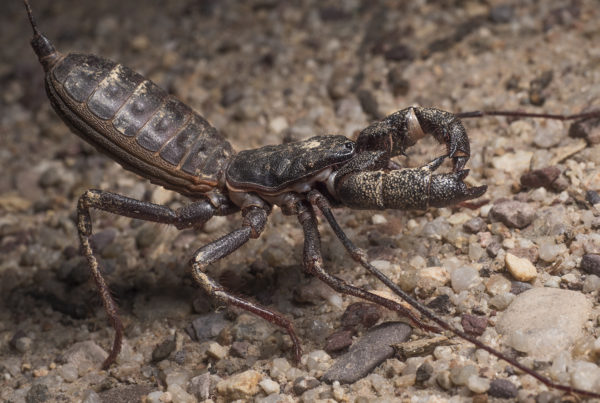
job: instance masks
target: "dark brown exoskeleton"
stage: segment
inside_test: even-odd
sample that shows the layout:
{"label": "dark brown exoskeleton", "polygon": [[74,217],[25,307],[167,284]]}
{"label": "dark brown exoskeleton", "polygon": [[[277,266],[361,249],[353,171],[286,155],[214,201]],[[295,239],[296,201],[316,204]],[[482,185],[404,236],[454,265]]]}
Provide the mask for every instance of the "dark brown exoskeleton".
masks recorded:
{"label": "dark brown exoskeleton", "polygon": [[[117,309],[90,245],[92,230],[90,208],[98,209],[124,216],[173,225],[180,229],[200,225],[216,215],[227,215],[240,211],[244,219],[240,228],[197,250],[191,260],[192,275],[198,284],[211,296],[225,303],[240,307],[284,328],[292,339],[295,359],[301,356],[300,343],[289,320],[272,310],[231,294],[206,274],[207,266],[233,252],[252,238],[260,237],[273,206],[279,206],[284,214],[296,216],[304,232],[304,269],[337,291],[373,302],[405,315],[422,328],[435,331],[445,328],[530,374],[551,387],[596,397],[600,395],[557,384],[507,357],[440,319],[403,291],[368,262],[366,255],[349,240],[333,216],[331,206],[345,206],[357,209],[424,209],[451,205],[478,197],[485,193],[487,186],[469,187],[463,182],[469,171],[464,169],[470,155],[469,139],[459,118],[490,114],[530,116],[519,112],[479,112],[457,115],[432,108],[410,107],[390,115],[364,129],[355,142],[342,136],[319,136],[303,141],[235,153],[230,145],[204,118],[139,74],[115,62],[93,55],[72,53],[64,56],[36,28],[28,2],[24,0],[34,33],[31,44],[44,69],[46,91],[54,109],[72,131],[126,168],[157,184],[185,195],[194,201],[177,210],[100,190],[89,190],[80,197],[77,209],[77,224],[81,245],[115,334],[114,345],[103,367],[108,367],[114,362],[121,349],[123,328]],[[327,272],[323,264],[315,210],[320,210],[352,257],[437,326],[427,325],[400,304],[349,284]],[[419,168],[399,169],[390,159],[402,154],[425,135],[431,135],[448,149],[446,154]],[[435,174],[436,170],[447,157],[453,160],[454,172]],[[539,115],[543,117],[566,119],[588,116],[583,114],[574,116]]]}

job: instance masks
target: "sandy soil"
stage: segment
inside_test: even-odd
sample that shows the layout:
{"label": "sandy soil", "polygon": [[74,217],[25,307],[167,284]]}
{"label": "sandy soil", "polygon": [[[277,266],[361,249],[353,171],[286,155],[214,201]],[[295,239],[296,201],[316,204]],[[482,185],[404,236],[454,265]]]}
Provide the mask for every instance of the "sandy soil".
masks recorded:
{"label": "sandy soil", "polygon": [[[291,362],[290,340],[283,332],[237,310],[219,309],[225,328],[209,341],[197,342],[184,329],[215,310],[187,273],[187,260],[195,249],[239,226],[240,216],[217,218],[202,229],[184,230],[93,212],[97,249],[126,326],[127,346],[118,363],[110,371],[100,371],[98,361],[111,344],[113,335],[80,256],[74,222],[76,200],[87,188],[98,188],[178,208],[189,201],[183,196],[158,188],[128,172],[72,135],[51,109],[44,92],[42,71],[28,43],[32,34],[21,3],[4,1],[0,15],[0,165],[0,398],[4,401],[148,401],[206,398],[205,389],[213,400],[310,401],[318,398],[340,401],[427,401],[496,399],[489,389],[438,380],[453,368],[474,364],[480,380],[508,379],[518,388],[518,400],[549,399],[559,392],[544,393],[545,387],[457,340],[446,357],[443,350],[405,362],[395,358],[383,363],[374,374],[352,385],[328,385],[319,381],[306,388],[296,387],[300,378],[320,377],[332,361],[322,351],[327,336],[338,330],[344,309],[357,300],[336,294],[301,272],[302,233],[295,220],[275,209],[263,236],[212,267],[210,272],[237,292],[270,305],[293,320],[308,358],[281,377],[276,375],[282,356]],[[485,109],[522,109],[535,112],[574,113],[600,105],[600,34],[598,8],[595,0],[502,2],[490,1],[345,2],[201,1],[142,2],[32,1],[38,24],[59,50],[97,53],[132,67],[182,99],[209,120],[237,150],[334,133],[353,137],[372,120],[410,105],[433,106],[454,112]],[[585,201],[587,190],[600,191],[600,146],[568,137],[568,123],[483,117],[465,122],[471,138],[470,185],[488,184],[487,205],[477,210],[453,208],[416,212],[335,211],[349,236],[396,281],[409,288],[420,280],[417,296],[426,304],[443,294],[451,298],[446,318],[457,325],[466,312],[490,317],[486,341],[510,353],[495,330],[494,292],[488,281],[496,275],[515,285],[503,262],[506,251],[517,248],[536,264],[537,276],[531,285],[574,289],[585,296],[591,307],[566,362],[596,360],[597,291],[588,273],[579,270],[582,254],[600,254],[600,242],[592,238],[580,245],[572,239],[597,233],[598,212]],[[566,231],[540,236],[540,219],[521,231],[489,218],[489,207],[503,198],[514,198],[565,220]],[[323,225],[324,259],[331,272],[356,285],[376,290],[385,289],[347,257],[331,232]],[[518,182],[523,172],[549,166],[559,167],[562,184],[552,189],[523,190]],[[398,163],[415,167],[445,152],[443,147],[426,138]],[[449,282],[453,270],[464,266],[475,267],[474,286],[465,291]],[[250,391],[232,392],[224,382],[253,369]],[[445,279],[438,287],[415,270],[437,266]],[[524,354],[523,361],[546,371],[556,357],[531,358]],[[152,360],[157,344],[175,341],[165,360]],[[416,382],[414,373],[425,361],[433,366],[432,377]],[[485,226],[472,234],[463,229],[463,223],[478,216]],[[495,256],[485,250],[486,233],[500,244]],[[567,370],[554,372],[561,383],[579,382]],[[276,392],[257,382],[269,378],[278,384]],[[398,320],[395,314],[383,311],[381,320]],[[428,333],[416,332],[413,338],[431,337]],[[556,253],[547,250],[549,244],[558,245]],[[78,350],[87,358],[72,358]],[[443,235],[427,231],[442,228]]]}

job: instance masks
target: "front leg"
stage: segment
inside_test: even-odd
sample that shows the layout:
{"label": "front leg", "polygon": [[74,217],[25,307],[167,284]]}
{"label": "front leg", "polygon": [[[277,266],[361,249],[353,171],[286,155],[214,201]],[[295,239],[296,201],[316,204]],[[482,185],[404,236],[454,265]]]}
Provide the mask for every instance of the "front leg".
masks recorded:
{"label": "front leg", "polygon": [[90,241],[92,233],[92,223],[90,213],[91,208],[106,211],[114,214],[143,220],[175,225],[179,229],[201,224],[220,212],[208,200],[202,200],[191,204],[176,211],[164,206],[129,198],[118,194],[97,190],[88,190],[79,199],[77,210],[77,226],[82,252],[86,259],[110,322],[115,331],[115,337],[111,351],[103,364],[104,369],[108,368],[115,360],[121,349],[123,333],[123,326],[117,311],[117,306],[112,296],[109,288],[103,276],[96,258],[93,253]]}

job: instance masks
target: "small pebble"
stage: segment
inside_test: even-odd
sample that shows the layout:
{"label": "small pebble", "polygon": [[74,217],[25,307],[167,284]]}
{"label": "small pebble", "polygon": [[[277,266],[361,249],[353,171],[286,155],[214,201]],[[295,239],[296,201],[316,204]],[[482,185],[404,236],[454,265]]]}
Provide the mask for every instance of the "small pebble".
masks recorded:
{"label": "small pebble", "polygon": [[228,352],[228,348],[223,346],[216,342],[212,341],[208,343],[207,354],[211,357],[215,359],[220,360],[226,357]]}
{"label": "small pebble", "polygon": [[593,274],[591,274],[586,277],[583,283],[583,287],[582,291],[588,293],[598,291],[600,290],[600,277],[597,276]]}
{"label": "small pebble", "polygon": [[255,395],[259,392],[259,383],[262,379],[262,375],[258,372],[254,370],[247,370],[247,371],[233,375],[227,379],[219,381],[216,386],[217,390],[224,398],[233,400],[238,399],[248,399]]}
{"label": "small pebble", "polygon": [[341,323],[343,327],[354,327],[358,325],[364,326],[365,328],[369,328],[378,322],[381,316],[381,308],[375,304],[364,302],[356,302],[348,306],[342,316]]}
{"label": "small pebble", "polygon": [[527,188],[531,188],[548,187],[558,178],[561,172],[559,168],[555,166],[551,166],[540,169],[537,169],[526,173],[522,175],[520,179],[521,185]]}
{"label": "small pebble", "polygon": [[530,283],[518,281],[513,281],[512,283],[511,281],[510,293],[517,295],[532,288],[532,286]]}
{"label": "small pebble", "polygon": [[453,387],[450,375],[450,371],[445,370],[440,372],[439,372],[436,377],[436,382],[442,389],[447,390],[449,390]]}
{"label": "small pebble", "polygon": [[403,74],[404,70],[398,67],[393,67],[388,71],[387,80],[392,92],[396,97],[406,95],[410,87],[410,82],[404,78]]}
{"label": "small pebble", "polygon": [[600,384],[600,368],[595,364],[591,362],[583,361],[576,361],[572,367],[571,378],[572,383],[574,387],[585,390],[595,390]]}
{"label": "small pebble", "polygon": [[303,376],[294,380],[293,385],[293,390],[296,395],[301,395],[308,390],[312,389],[320,385],[320,381],[315,378],[310,376],[306,377]]}
{"label": "small pebble", "polygon": [[490,387],[490,380],[476,375],[473,375],[468,378],[466,385],[471,392],[479,394],[484,393],[488,391]]}
{"label": "small pebble", "polygon": [[569,136],[575,138],[584,138],[588,144],[592,145],[596,144],[600,144],[600,118],[595,118],[593,119],[586,119],[574,122],[569,129]]}
{"label": "small pebble", "polygon": [[209,340],[218,336],[223,329],[231,324],[231,322],[225,319],[223,313],[212,312],[201,316],[192,321],[192,333],[197,341],[201,342]]}
{"label": "small pebble", "polygon": [[495,309],[501,311],[503,311],[511,304],[515,297],[512,293],[507,292],[503,293],[493,296],[489,301],[489,305]]}
{"label": "small pebble", "polygon": [[580,265],[580,269],[587,273],[597,275],[595,276],[600,276],[600,254],[586,254],[582,257]]}
{"label": "small pebble", "polygon": [[418,383],[422,383],[425,382],[430,379],[430,378],[434,371],[434,369],[430,363],[426,362],[425,362],[417,368],[415,381]]}
{"label": "small pebble", "polygon": [[77,367],[76,367],[72,364],[67,364],[60,366],[58,369],[58,374],[67,382],[73,382],[78,379],[78,372]]}
{"label": "small pebble", "polygon": [[277,116],[270,120],[269,124],[269,128],[272,132],[276,133],[280,133],[284,130],[288,128],[288,124],[287,119],[283,116]]}
{"label": "small pebble", "polygon": [[592,205],[600,204],[600,194],[597,192],[592,190],[588,190],[587,192],[586,190],[586,200]]}
{"label": "small pebble", "polygon": [[175,340],[171,339],[167,339],[155,347],[152,353],[152,361],[157,362],[165,359],[175,350],[176,346]]}
{"label": "small pebble", "polygon": [[553,262],[560,256],[564,256],[567,252],[567,248],[565,244],[556,244],[552,241],[547,242],[540,243],[539,252],[539,257],[546,262]]}
{"label": "small pebble", "polygon": [[278,393],[280,391],[280,387],[279,383],[276,382],[271,379],[267,378],[265,378],[259,382],[259,385],[267,395],[274,393]]}
{"label": "small pebble", "polygon": [[163,394],[163,392],[161,391],[156,391],[149,393],[146,397],[146,402],[149,403],[162,403],[163,401],[161,398]]}
{"label": "small pebble", "polygon": [[302,362],[305,364],[309,371],[316,372],[326,369],[331,360],[331,356],[323,350],[315,350],[302,357]]}
{"label": "small pebble", "polygon": [[493,397],[507,399],[511,399],[516,397],[518,391],[516,386],[511,382],[507,380],[503,379],[495,379],[491,381],[489,387],[488,394]]}
{"label": "small pebble", "polygon": [[537,277],[537,271],[535,267],[528,259],[524,258],[520,258],[510,253],[506,253],[505,262],[507,269],[512,276],[517,280],[522,281],[530,281]]}
{"label": "small pebble", "polygon": [[34,384],[29,390],[26,395],[25,400],[28,403],[39,403],[44,402],[50,399],[50,395],[49,390],[47,386],[42,384]]}
{"label": "small pebble", "polygon": [[371,219],[373,224],[376,225],[380,225],[387,224],[388,222],[388,221],[384,215],[378,214],[374,214]]}
{"label": "small pebble", "polygon": [[473,365],[466,365],[462,367],[455,367],[450,370],[450,378],[453,384],[457,386],[462,386],[467,384],[468,379],[472,376],[477,375],[477,368]]}
{"label": "small pebble", "polygon": [[33,343],[33,340],[27,336],[23,336],[18,338],[13,341],[12,342],[12,346],[13,345],[15,349],[21,353],[25,353],[30,350]]}
{"label": "small pebble", "polygon": [[39,368],[33,370],[32,373],[34,377],[42,377],[47,376],[49,372],[47,368]]}
{"label": "small pebble", "polygon": [[394,61],[413,60],[414,56],[412,49],[406,45],[402,44],[396,44],[385,51],[384,56],[387,60]]}
{"label": "small pebble", "polygon": [[341,330],[331,334],[326,338],[326,342],[324,350],[329,353],[337,352],[345,349],[352,344],[352,336],[354,332],[350,330]]}
{"label": "small pebble", "polygon": [[506,4],[501,4],[496,6],[491,7],[489,16],[491,21],[496,24],[507,23],[513,19],[514,15],[514,6]]}
{"label": "small pebble", "polygon": [[188,392],[195,396],[199,401],[204,400],[209,398],[210,394],[211,377],[209,372],[197,376],[190,379],[189,383]]}
{"label": "small pebble", "polygon": [[502,248],[501,244],[497,242],[491,242],[486,248],[486,252],[491,258],[496,257]]}
{"label": "small pebble", "polygon": [[103,401],[99,394],[94,391],[90,389],[87,389],[83,395],[82,403],[102,403]]}
{"label": "small pebble", "polygon": [[510,228],[517,228],[522,229],[532,223],[535,217],[535,211],[534,207],[526,203],[515,201],[505,201],[500,203],[494,204],[490,212],[491,217],[503,223]]}
{"label": "small pebble", "polygon": [[486,289],[489,294],[493,296],[511,291],[511,282],[507,278],[502,275],[498,274],[492,274],[486,282]]}
{"label": "small pebble", "polygon": [[487,226],[485,220],[479,217],[476,217],[469,220],[465,223],[463,224],[463,228],[468,232],[474,234],[478,233],[482,231],[486,230]]}
{"label": "small pebble", "polygon": [[470,334],[479,336],[482,335],[486,328],[488,323],[487,318],[482,316],[478,316],[466,314],[461,317],[461,324],[465,332]]}
{"label": "small pebble", "polygon": [[481,282],[481,279],[478,272],[475,268],[468,266],[462,266],[452,271],[450,277],[453,290],[458,293],[469,289],[475,286]]}
{"label": "small pebble", "polygon": [[173,384],[168,386],[167,392],[171,394],[172,401],[175,403],[196,403],[197,401],[195,397],[185,391],[181,385],[177,384]]}
{"label": "small pebble", "polygon": [[284,358],[276,358],[271,362],[271,367],[269,373],[271,378],[278,380],[280,382],[286,381],[286,373],[291,367],[290,363]]}
{"label": "small pebble", "polygon": [[188,383],[190,378],[190,374],[186,371],[182,370],[172,370],[166,373],[165,382],[167,386],[176,385],[184,386]]}

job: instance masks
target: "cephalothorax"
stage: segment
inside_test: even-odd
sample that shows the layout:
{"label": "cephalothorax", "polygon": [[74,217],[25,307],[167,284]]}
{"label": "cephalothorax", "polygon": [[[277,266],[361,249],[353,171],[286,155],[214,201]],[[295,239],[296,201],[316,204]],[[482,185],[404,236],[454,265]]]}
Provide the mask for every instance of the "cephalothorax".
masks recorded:
{"label": "cephalothorax", "polygon": [[[320,210],[352,257],[438,326],[461,336],[538,378],[548,385],[570,391],[576,389],[558,385],[501,354],[436,317],[369,264],[364,253],[353,245],[336,222],[330,206],[345,206],[357,209],[422,209],[451,205],[483,195],[487,186],[469,187],[463,182],[469,171],[464,169],[470,155],[469,139],[458,115],[432,108],[410,107],[392,114],[362,130],[356,141],[340,136],[316,136],[304,141],[235,152],[230,145],[204,118],[139,74],[122,65],[94,55],[76,54],[63,55],[38,31],[25,0],[34,33],[32,46],[44,68],[46,89],[53,108],[75,133],[126,168],[157,184],[190,197],[194,202],[177,210],[99,190],[89,190],[79,198],[77,220],[80,242],[109,318],[116,332],[114,344],[104,366],[112,365],[120,351],[123,329],[115,304],[90,246],[92,227],[89,209],[94,208],[129,217],[174,225],[178,228],[198,226],[216,215],[226,215],[241,211],[243,221],[240,228],[197,250],[191,260],[192,276],[206,292],[225,303],[240,307],[284,328],[294,343],[294,355],[298,359],[301,353],[300,344],[289,320],[274,311],[231,294],[205,273],[207,266],[233,252],[252,238],[257,238],[264,229],[272,206],[279,206],[285,215],[295,215],[304,231],[304,269],[338,291],[365,299],[406,315],[423,329],[440,330],[425,324],[400,304],[351,285],[329,274],[323,266],[315,210]],[[446,154],[419,168],[400,169],[390,159],[403,153],[425,135],[431,135],[446,147]],[[453,173],[434,173],[446,157],[453,160]]]}

